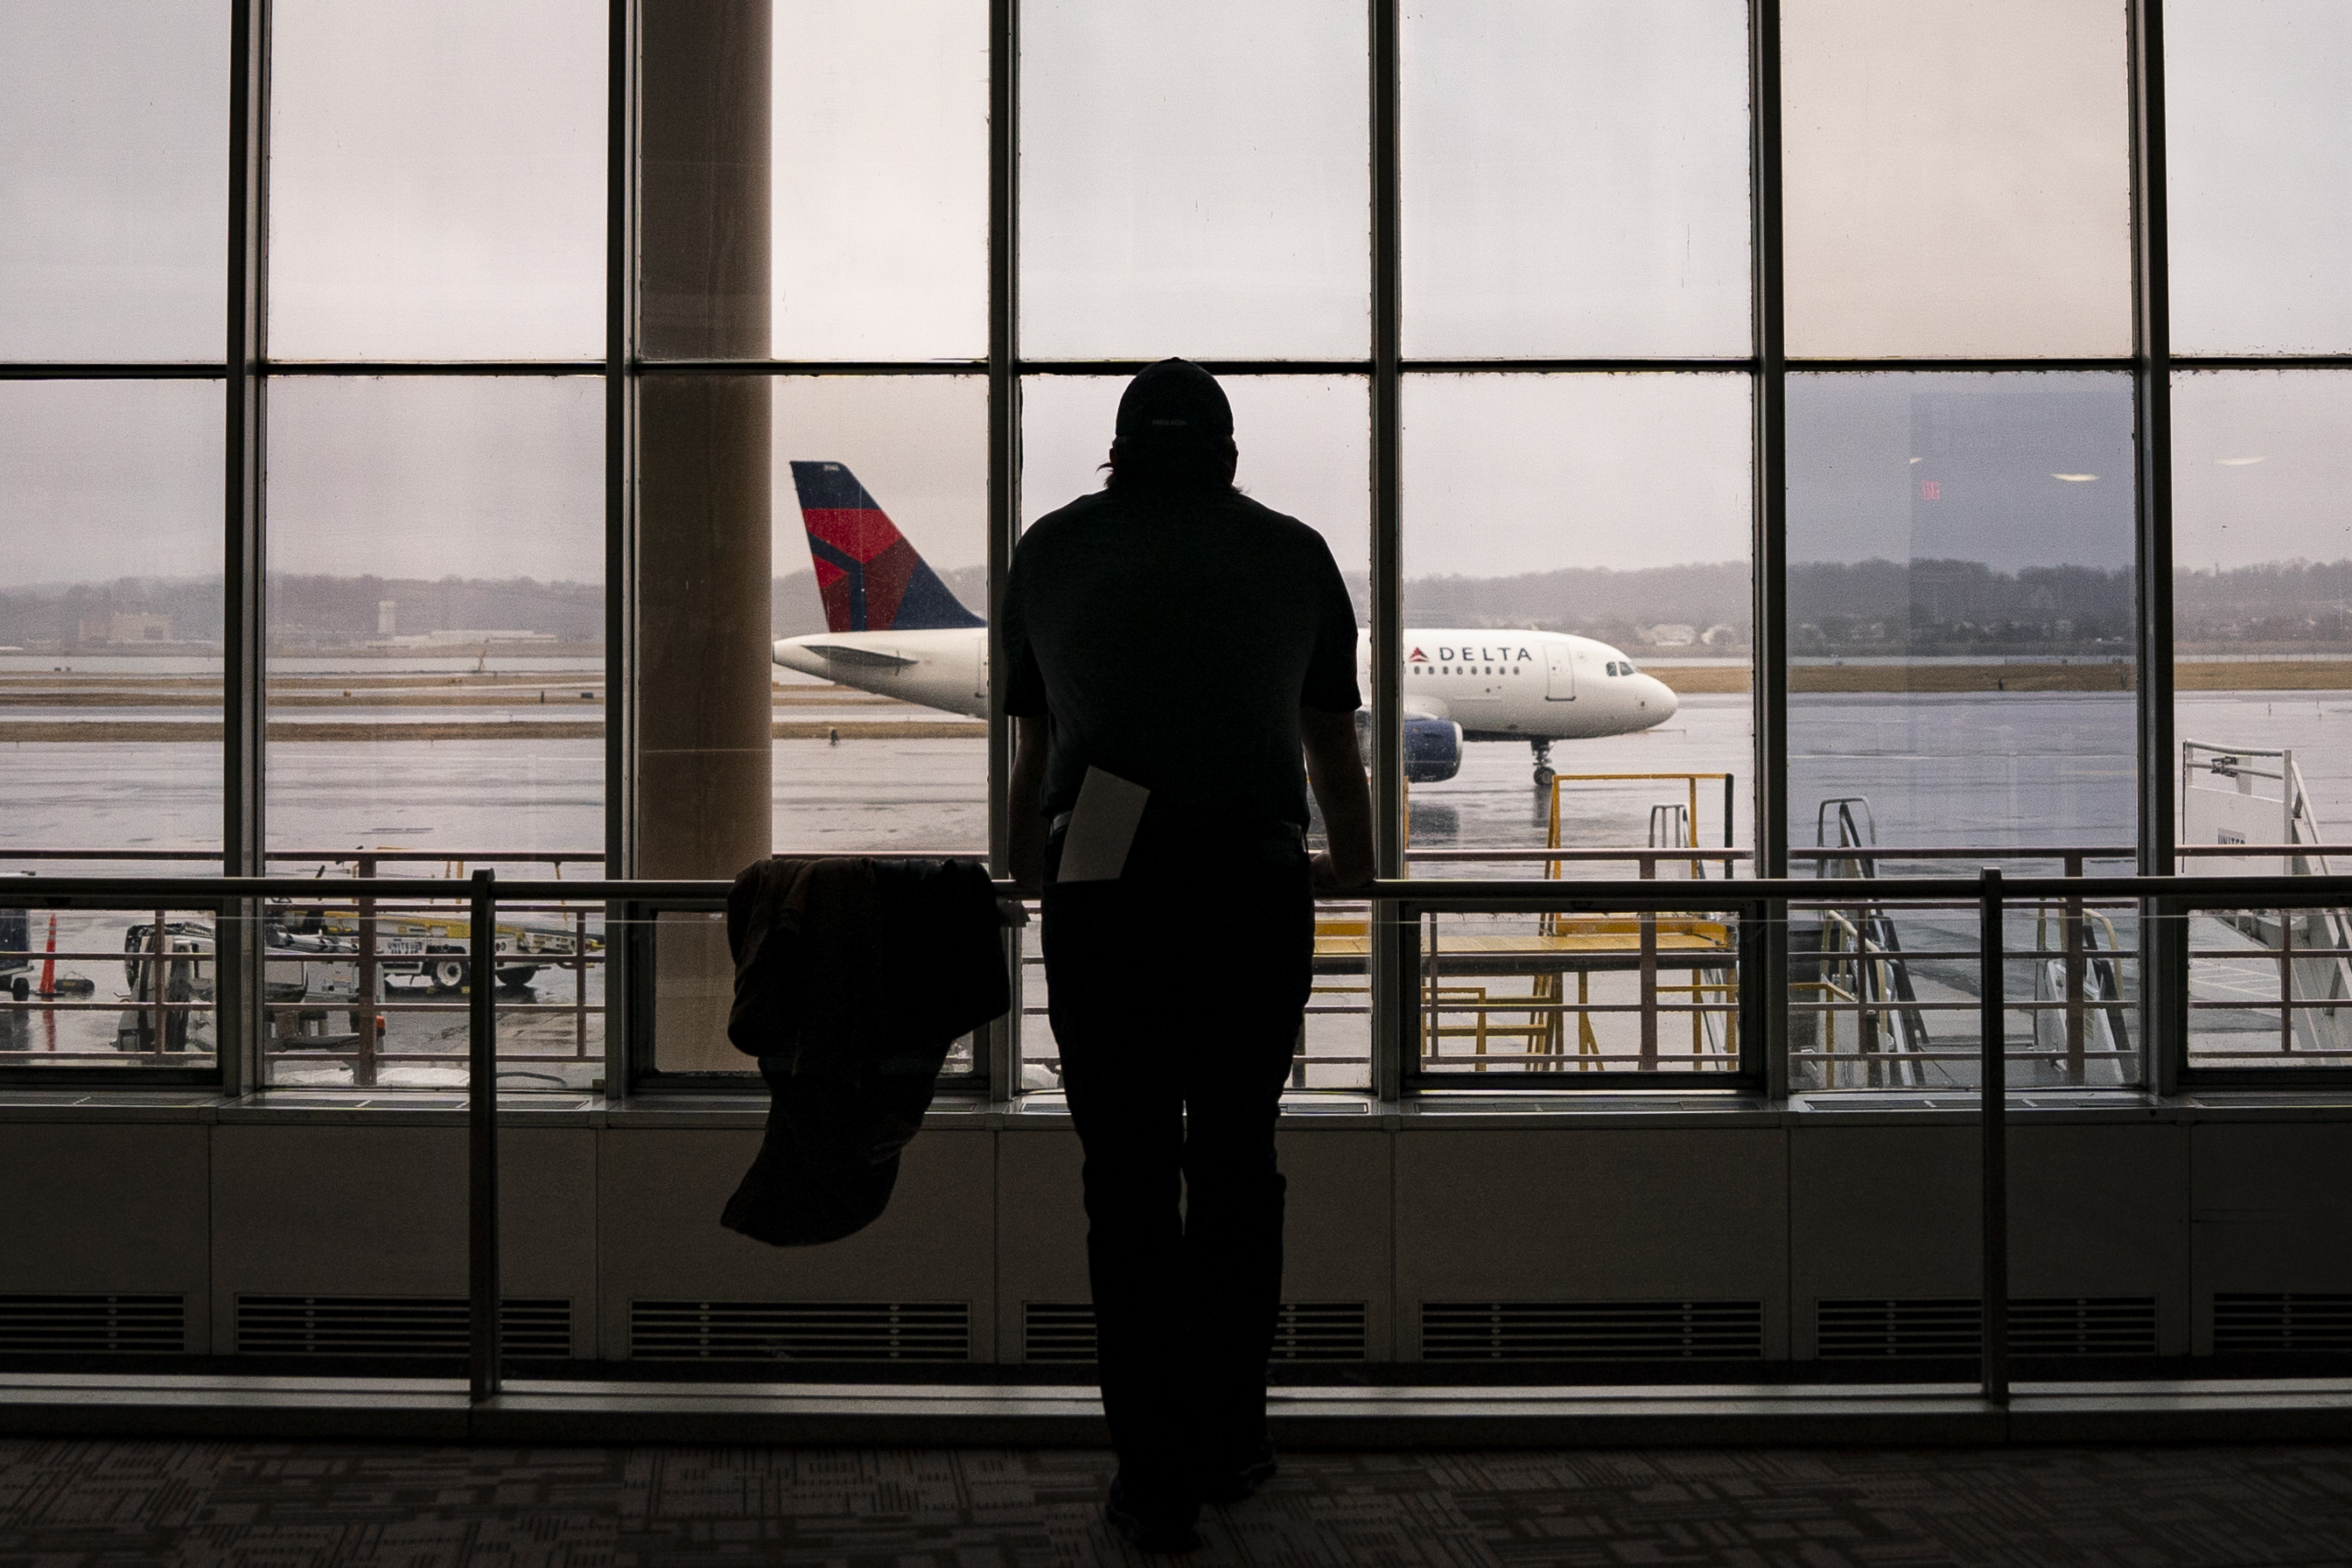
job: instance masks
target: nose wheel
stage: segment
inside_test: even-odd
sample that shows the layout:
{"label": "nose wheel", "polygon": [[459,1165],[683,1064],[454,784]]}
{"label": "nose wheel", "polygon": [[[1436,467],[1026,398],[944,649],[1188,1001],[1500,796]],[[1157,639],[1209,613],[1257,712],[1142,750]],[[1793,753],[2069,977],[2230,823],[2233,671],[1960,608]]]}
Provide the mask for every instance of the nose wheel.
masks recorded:
{"label": "nose wheel", "polygon": [[1557,775],[1550,764],[1549,753],[1550,742],[1548,738],[1531,739],[1530,743],[1534,760],[1533,783],[1538,789],[1549,789]]}

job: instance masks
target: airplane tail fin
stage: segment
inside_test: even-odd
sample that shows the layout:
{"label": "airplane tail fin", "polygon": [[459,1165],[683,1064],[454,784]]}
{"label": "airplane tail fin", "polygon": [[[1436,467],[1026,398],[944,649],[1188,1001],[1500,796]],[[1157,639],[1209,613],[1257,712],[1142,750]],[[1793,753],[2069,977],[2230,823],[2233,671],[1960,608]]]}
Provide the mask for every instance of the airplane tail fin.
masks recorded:
{"label": "airplane tail fin", "polygon": [[969,612],[903,536],[845,465],[832,462],[792,461],[791,468],[829,630],[835,633],[981,626],[986,623]]}

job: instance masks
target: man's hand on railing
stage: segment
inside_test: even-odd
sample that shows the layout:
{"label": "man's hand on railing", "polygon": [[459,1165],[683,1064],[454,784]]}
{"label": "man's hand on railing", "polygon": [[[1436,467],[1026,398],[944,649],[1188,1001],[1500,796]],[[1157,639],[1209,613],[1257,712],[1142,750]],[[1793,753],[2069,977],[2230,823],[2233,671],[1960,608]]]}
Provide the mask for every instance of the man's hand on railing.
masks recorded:
{"label": "man's hand on railing", "polygon": [[1369,896],[1375,879],[1369,863],[1360,868],[1349,868],[1343,871],[1328,849],[1315,852],[1311,858],[1310,868],[1313,885],[1319,892],[1360,892]]}

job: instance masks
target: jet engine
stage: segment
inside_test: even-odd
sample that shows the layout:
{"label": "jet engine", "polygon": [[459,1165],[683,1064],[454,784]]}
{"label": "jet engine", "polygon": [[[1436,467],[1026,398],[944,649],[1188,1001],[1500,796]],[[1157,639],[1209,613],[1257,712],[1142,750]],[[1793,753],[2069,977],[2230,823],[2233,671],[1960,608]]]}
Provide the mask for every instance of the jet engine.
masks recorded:
{"label": "jet engine", "polygon": [[1419,784],[1448,781],[1458,773],[1462,762],[1463,731],[1459,722],[1434,718],[1418,717],[1405,719],[1402,738],[1403,775],[1409,783]]}
{"label": "jet engine", "polygon": [[[1405,718],[1402,737],[1403,776],[1410,783],[1434,783],[1452,779],[1458,772],[1462,762],[1463,728],[1454,721],[1424,716]],[[1355,715],[1360,750],[1367,759],[1373,754],[1371,715],[1369,708],[1360,708]]]}

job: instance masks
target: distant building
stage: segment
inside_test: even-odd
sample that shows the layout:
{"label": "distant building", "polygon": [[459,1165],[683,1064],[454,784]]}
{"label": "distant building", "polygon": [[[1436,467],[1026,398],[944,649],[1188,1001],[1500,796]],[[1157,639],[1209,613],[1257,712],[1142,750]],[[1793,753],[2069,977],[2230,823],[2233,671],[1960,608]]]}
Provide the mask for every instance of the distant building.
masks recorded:
{"label": "distant building", "polygon": [[1698,640],[1697,629],[1694,626],[1686,624],[1662,624],[1643,629],[1643,635],[1647,642],[1655,647],[1689,647]]}
{"label": "distant building", "polygon": [[135,612],[115,612],[106,616],[83,619],[77,624],[77,637],[81,642],[119,643],[170,642],[173,640],[172,619],[170,616]]}
{"label": "distant building", "polygon": [[383,600],[378,602],[376,632],[379,637],[389,637],[394,635],[396,625],[396,600]]}

